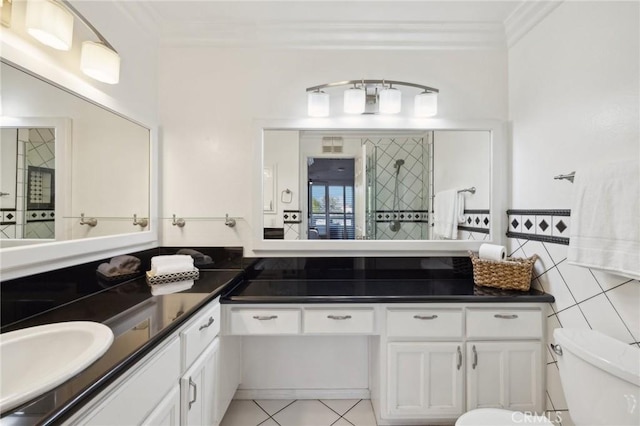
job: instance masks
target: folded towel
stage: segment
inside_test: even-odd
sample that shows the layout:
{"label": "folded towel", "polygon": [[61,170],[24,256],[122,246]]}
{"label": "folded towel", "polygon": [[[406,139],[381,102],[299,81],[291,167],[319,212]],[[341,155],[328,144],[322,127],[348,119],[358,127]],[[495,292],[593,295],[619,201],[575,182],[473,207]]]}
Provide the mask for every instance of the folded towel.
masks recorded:
{"label": "folded towel", "polygon": [[151,273],[154,275],[160,275],[181,272],[191,271],[195,265],[192,257],[188,255],[164,255],[162,256],[154,256],[151,260]]}
{"label": "folded towel", "polygon": [[[436,193],[434,201],[434,231],[436,238],[443,239],[457,239],[457,227],[459,222],[464,220],[463,214],[464,206],[464,199],[462,193],[459,193],[457,189],[452,189],[441,191]],[[462,215],[459,211],[462,204]]]}
{"label": "folded towel", "polygon": [[128,255],[120,255],[112,258],[109,263],[113,266],[117,267],[120,274],[126,274],[138,272],[142,261],[136,257]]}
{"label": "folded towel", "polygon": [[213,262],[211,257],[200,252],[192,249],[181,249],[177,251],[177,254],[182,255],[188,255],[192,257],[194,261],[194,266],[201,266],[207,264],[212,264]]}
{"label": "folded towel", "polygon": [[568,263],[580,266],[602,270],[640,280],[640,164],[637,159],[600,166],[596,169],[576,172],[574,183],[574,194],[571,212],[571,221],[570,240],[567,259]]}
{"label": "folded towel", "polygon": [[175,282],[162,284],[158,284],[150,286],[152,295],[156,296],[170,294],[186,290],[191,288],[194,284],[194,280],[184,280]]}

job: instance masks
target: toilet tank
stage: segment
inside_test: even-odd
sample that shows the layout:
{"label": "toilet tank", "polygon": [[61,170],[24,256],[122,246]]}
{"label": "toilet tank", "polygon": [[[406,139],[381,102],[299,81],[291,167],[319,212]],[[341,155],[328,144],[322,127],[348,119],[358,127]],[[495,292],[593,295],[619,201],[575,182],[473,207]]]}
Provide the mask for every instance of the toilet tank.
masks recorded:
{"label": "toilet tank", "polygon": [[594,330],[572,329],[555,329],[553,334],[556,345],[560,346],[562,354],[557,356],[561,381],[571,418],[578,425],[640,425],[640,348],[626,344]]}

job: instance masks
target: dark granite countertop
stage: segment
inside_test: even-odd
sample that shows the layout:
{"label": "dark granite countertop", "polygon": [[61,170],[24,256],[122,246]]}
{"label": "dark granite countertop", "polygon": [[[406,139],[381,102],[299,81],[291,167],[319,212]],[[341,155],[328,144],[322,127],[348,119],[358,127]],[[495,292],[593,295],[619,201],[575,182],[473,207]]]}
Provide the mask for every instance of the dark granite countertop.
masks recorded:
{"label": "dark granite countertop", "polygon": [[552,295],[533,289],[527,291],[507,290],[476,286],[471,279],[422,279],[386,280],[366,279],[364,280],[252,280],[243,282],[231,292],[221,299],[221,303],[412,303],[446,303],[489,303],[493,302],[528,303],[549,303],[555,301]]}
{"label": "dark granite countertop", "polygon": [[[18,425],[58,424],[81,407],[85,400],[97,394],[148,353],[209,301],[220,295],[222,303],[361,303],[424,302],[553,302],[553,296],[533,289],[526,292],[508,291],[474,286],[471,263],[467,257],[437,258],[368,258],[356,257],[334,258],[275,258],[253,259],[242,258],[242,249],[226,248],[206,251],[215,259],[215,269],[200,267],[200,277],[191,289],[170,295],[152,296],[143,276],[117,285],[95,279],[96,262],[2,283],[2,333],[28,327],[64,321],[92,321],[104,323],[114,331],[115,340],[104,356],[78,375],[44,395],[2,415],[2,422]],[[176,248],[160,248],[134,254],[143,260],[142,270],[148,270],[152,255],[175,253]]]}
{"label": "dark granite countertop", "polygon": [[540,303],[554,302],[553,296],[532,288],[527,291],[505,290],[474,285],[472,265],[467,257],[454,258],[267,258],[256,261],[246,272],[246,280],[221,299],[221,303],[408,303],[442,302],[487,303],[493,302]]}
{"label": "dark granite countertop", "polygon": [[3,414],[2,421],[17,425],[56,424],[76,411],[85,399],[96,395],[150,351],[207,303],[231,288],[242,279],[242,270],[200,270],[200,277],[189,290],[168,295],[152,296],[144,277],[108,287],[90,295],[5,326],[2,331],[6,332],[33,326],[65,321],[91,321],[103,323],[111,328],[115,337],[113,344],[99,360],[68,381],[34,400]]}

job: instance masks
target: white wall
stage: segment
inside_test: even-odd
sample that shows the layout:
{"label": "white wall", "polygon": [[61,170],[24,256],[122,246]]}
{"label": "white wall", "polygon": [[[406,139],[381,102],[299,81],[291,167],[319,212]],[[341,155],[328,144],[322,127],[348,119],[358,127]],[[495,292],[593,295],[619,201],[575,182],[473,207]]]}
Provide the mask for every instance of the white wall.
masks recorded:
{"label": "white wall", "polygon": [[639,131],[639,65],[638,2],[565,2],[509,50],[509,118],[512,124],[513,161],[512,207],[520,209],[533,208],[570,208],[571,184],[566,181],[553,180],[554,176],[601,164],[607,161],[640,156]]}
{"label": "white wall", "polygon": [[[598,165],[611,160],[639,157],[639,67],[640,61],[639,6],[638,2],[564,2],[543,21],[509,50],[509,113],[512,126],[512,209],[567,209],[571,207],[572,183],[554,180],[553,176]],[[640,346],[640,282],[571,265],[566,262],[567,245],[510,238],[510,252],[516,257],[541,256],[536,265],[534,285],[554,295],[555,299],[548,320],[549,335],[557,327],[574,327],[595,329],[629,344]],[[558,411],[565,424],[571,424],[554,354],[547,351],[547,409]]]}
{"label": "white wall", "polygon": [[[386,78],[425,84],[440,89],[439,117],[451,119],[506,119],[506,56],[504,51],[376,51],[276,50],[201,47],[187,48],[161,48],[159,81],[162,130],[162,160],[161,210],[164,217],[169,218],[174,213],[187,219],[185,228],[172,227],[170,218],[163,220],[162,245],[240,245],[246,247],[246,255],[251,255],[251,220],[253,209],[262,207],[252,205],[253,161],[251,156],[256,142],[253,126],[256,119],[286,119],[306,117],[306,87],[324,83],[356,78]],[[234,229],[228,228],[219,220],[225,213],[242,218]],[[331,109],[341,112],[339,90],[335,94]],[[213,219],[189,221],[189,217],[208,217]],[[370,117],[375,121],[385,117]]]}

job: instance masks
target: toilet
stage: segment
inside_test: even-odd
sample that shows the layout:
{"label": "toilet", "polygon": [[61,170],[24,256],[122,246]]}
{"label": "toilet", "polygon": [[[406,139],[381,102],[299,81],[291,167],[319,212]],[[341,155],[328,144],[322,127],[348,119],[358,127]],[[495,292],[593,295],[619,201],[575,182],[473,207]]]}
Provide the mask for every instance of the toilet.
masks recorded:
{"label": "toilet", "polygon": [[[556,354],[561,381],[571,418],[577,426],[584,425],[640,425],[640,348],[626,344],[594,330],[558,328],[554,330],[553,336],[556,344],[551,346]],[[485,426],[530,425],[552,425],[553,423],[545,416],[517,412],[503,409],[482,408],[472,410],[462,415],[456,422],[455,426]]]}

